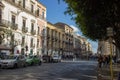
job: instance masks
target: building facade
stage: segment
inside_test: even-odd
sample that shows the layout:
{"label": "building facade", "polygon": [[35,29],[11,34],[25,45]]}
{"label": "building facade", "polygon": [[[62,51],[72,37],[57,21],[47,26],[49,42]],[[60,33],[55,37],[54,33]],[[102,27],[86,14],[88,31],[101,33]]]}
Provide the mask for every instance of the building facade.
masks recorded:
{"label": "building facade", "polygon": [[46,41],[47,39],[47,46],[46,44],[47,48],[47,53],[45,54],[51,56],[56,55],[62,55],[62,50],[64,46],[64,45],[62,37],[64,34],[64,32],[60,29],[58,28],[53,24],[49,22],[47,22],[47,30],[46,28],[47,32],[47,36]]}
{"label": "building facade", "polygon": [[57,28],[62,29],[64,33],[62,37],[63,41],[63,49],[62,47],[63,55],[66,56],[73,56],[74,55],[73,50],[73,28],[72,28],[68,25],[64,23],[59,22],[55,24],[54,24]]}
{"label": "building facade", "polygon": [[[10,48],[12,53],[11,54],[24,54],[28,55],[32,54],[37,55],[50,55],[59,54],[65,56],[72,56],[76,55],[80,56],[84,55],[88,55],[89,52],[90,54],[91,48],[90,42],[89,44],[86,39],[80,36],[78,36],[74,37],[73,34],[73,28],[72,28],[68,25],[64,23],[59,22],[55,24],[53,24],[49,22],[47,22],[46,17],[46,7],[37,0],[1,0],[0,3],[0,49],[2,45],[9,49]],[[10,55],[10,51],[6,51],[2,50],[2,52],[4,52]]]}
{"label": "building facade", "polygon": [[73,46],[73,50],[74,54],[76,57],[77,58],[81,58],[82,53],[81,50],[82,50],[81,43],[81,39],[78,35],[74,34],[73,36],[74,36]]}
{"label": "building facade", "polygon": [[46,41],[45,32],[47,24],[46,17],[46,7],[42,4],[39,2],[37,4],[37,29],[38,27],[37,36],[37,54],[42,55],[46,53]]}
{"label": "building facade", "polygon": [[0,8],[0,22],[1,20],[0,25],[1,31],[0,31],[2,39],[1,38],[1,43],[0,45],[6,45],[4,46],[12,47],[12,51],[14,51],[11,53],[18,54],[37,54],[37,33],[36,35],[37,31],[37,20],[36,18],[37,14],[36,16],[37,6],[37,1],[35,0],[18,0],[20,1],[16,0],[1,0],[0,3],[2,3],[2,8]]}
{"label": "building facade", "polygon": [[87,39],[81,36],[76,35],[75,33],[74,36],[74,55],[78,58],[79,58],[83,59],[81,58],[88,59],[89,55],[93,54],[92,53],[92,48],[91,44],[87,41]]}
{"label": "building facade", "polygon": [[[106,55],[110,55],[111,51],[110,53],[110,44],[108,40],[99,40],[98,45],[98,54]],[[116,49],[115,45],[111,44],[112,53],[113,55],[117,55],[117,47]]]}

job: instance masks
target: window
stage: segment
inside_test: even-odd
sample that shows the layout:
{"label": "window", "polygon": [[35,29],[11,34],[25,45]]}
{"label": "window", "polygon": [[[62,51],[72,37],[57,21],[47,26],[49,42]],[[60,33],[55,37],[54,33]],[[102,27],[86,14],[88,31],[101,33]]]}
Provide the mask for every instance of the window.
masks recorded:
{"label": "window", "polygon": [[0,24],[2,20],[2,9],[0,7]]}
{"label": "window", "polygon": [[31,26],[31,33],[34,29],[34,23],[32,21]]}
{"label": "window", "polygon": [[25,42],[25,37],[23,35],[22,40],[22,46],[24,46]]}
{"label": "window", "polygon": [[23,19],[23,27],[26,27],[26,19]]}
{"label": "window", "polygon": [[25,8],[25,0],[23,0],[23,8]]}
{"label": "window", "polygon": [[39,16],[40,8],[38,8],[37,11],[37,16]]}
{"label": "window", "polygon": [[30,46],[33,47],[33,38],[31,38],[31,42]]}
{"label": "window", "polygon": [[42,31],[42,35],[43,37],[45,33],[45,29],[43,29]]}
{"label": "window", "polygon": [[44,19],[45,14],[43,10],[42,15],[42,19]]}
{"label": "window", "polygon": [[11,20],[14,25],[15,23],[16,16],[14,15],[13,14]]}
{"label": "window", "polygon": [[39,46],[39,39],[37,39],[37,49]]}
{"label": "window", "polygon": [[38,34],[37,32],[38,36],[40,32],[40,27],[38,25]]}
{"label": "window", "polygon": [[13,0],[11,1],[15,3],[15,0]]}
{"label": "window", "polygon": [[33,14],[34,11],[34,7],[32,3],[31,5],[31,11]]}

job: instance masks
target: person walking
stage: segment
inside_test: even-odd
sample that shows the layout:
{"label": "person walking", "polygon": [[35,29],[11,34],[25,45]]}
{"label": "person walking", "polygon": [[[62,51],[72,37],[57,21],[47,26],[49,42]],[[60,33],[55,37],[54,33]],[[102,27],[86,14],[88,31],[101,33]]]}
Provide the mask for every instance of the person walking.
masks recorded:
{"label": "person walking", "polygon": [[98,58],[98,67],[101,68],[102,66],[103,59],[102,55],[99,55]]}

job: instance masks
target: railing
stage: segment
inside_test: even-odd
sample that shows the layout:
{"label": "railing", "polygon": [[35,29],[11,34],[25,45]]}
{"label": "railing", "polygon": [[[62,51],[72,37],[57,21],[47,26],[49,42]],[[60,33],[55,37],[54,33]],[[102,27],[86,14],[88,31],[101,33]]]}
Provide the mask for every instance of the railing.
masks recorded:
{"label": "railing", "polygon": [[11,27],[13,30],[17,30],[18,28],[18,24],[12,23],[11,22]]}
{"label": "railing", "polygon": [[11,24],[9,23],[11,22],[3,19],[1,20],[0,21],[0,26],[8,28]]}
{"label": "railing", "polygon": [[6,27],[6,28],[10,27],[14,30],[17,30],[18,28],[18,24],[10,22],[10,21],[3,19],[1,20],[0,21],[0,26],[2,27]]}
{"label": "railing", "polygon": [[41,19],[46,21],[46,20],[45,16],[41,15],[37,15],[37,14],[36,12],[37,17]]}
{"label": "railing", "polygon": [[21,0],[18,1],[16,0],[15,1],[14,3],[12,0],[4,0],[7,2],[21,9],[21,10],[25,10],[24,11],[29,13],[35,16],[38,16],[36,14],[36,10],[33,10],[33,13],[30,7],[30,4],[29,6],[27,5],[23,6],[23,4]]}
{"label": "railing", "polygon": [[23,25],[22,30],[25,34],[26,33],[28,32],[28,27],[24,27]]}

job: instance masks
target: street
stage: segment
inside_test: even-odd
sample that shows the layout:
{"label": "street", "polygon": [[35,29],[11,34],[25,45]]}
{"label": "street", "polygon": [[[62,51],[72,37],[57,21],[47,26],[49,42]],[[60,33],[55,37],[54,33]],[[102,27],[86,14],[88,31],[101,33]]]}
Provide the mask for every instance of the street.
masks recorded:
{"label": "street", "polygon": [[60,63],[44,63],[40,66],[37,65],[33,66],[29,66],[24,68],[12,69],[1,69],[0,72],[0,80],[97,80],[97,70],[96,65],[97,67],[97,62],[93,61],[73,61],[75,62],[69,61],[64,61]]}

